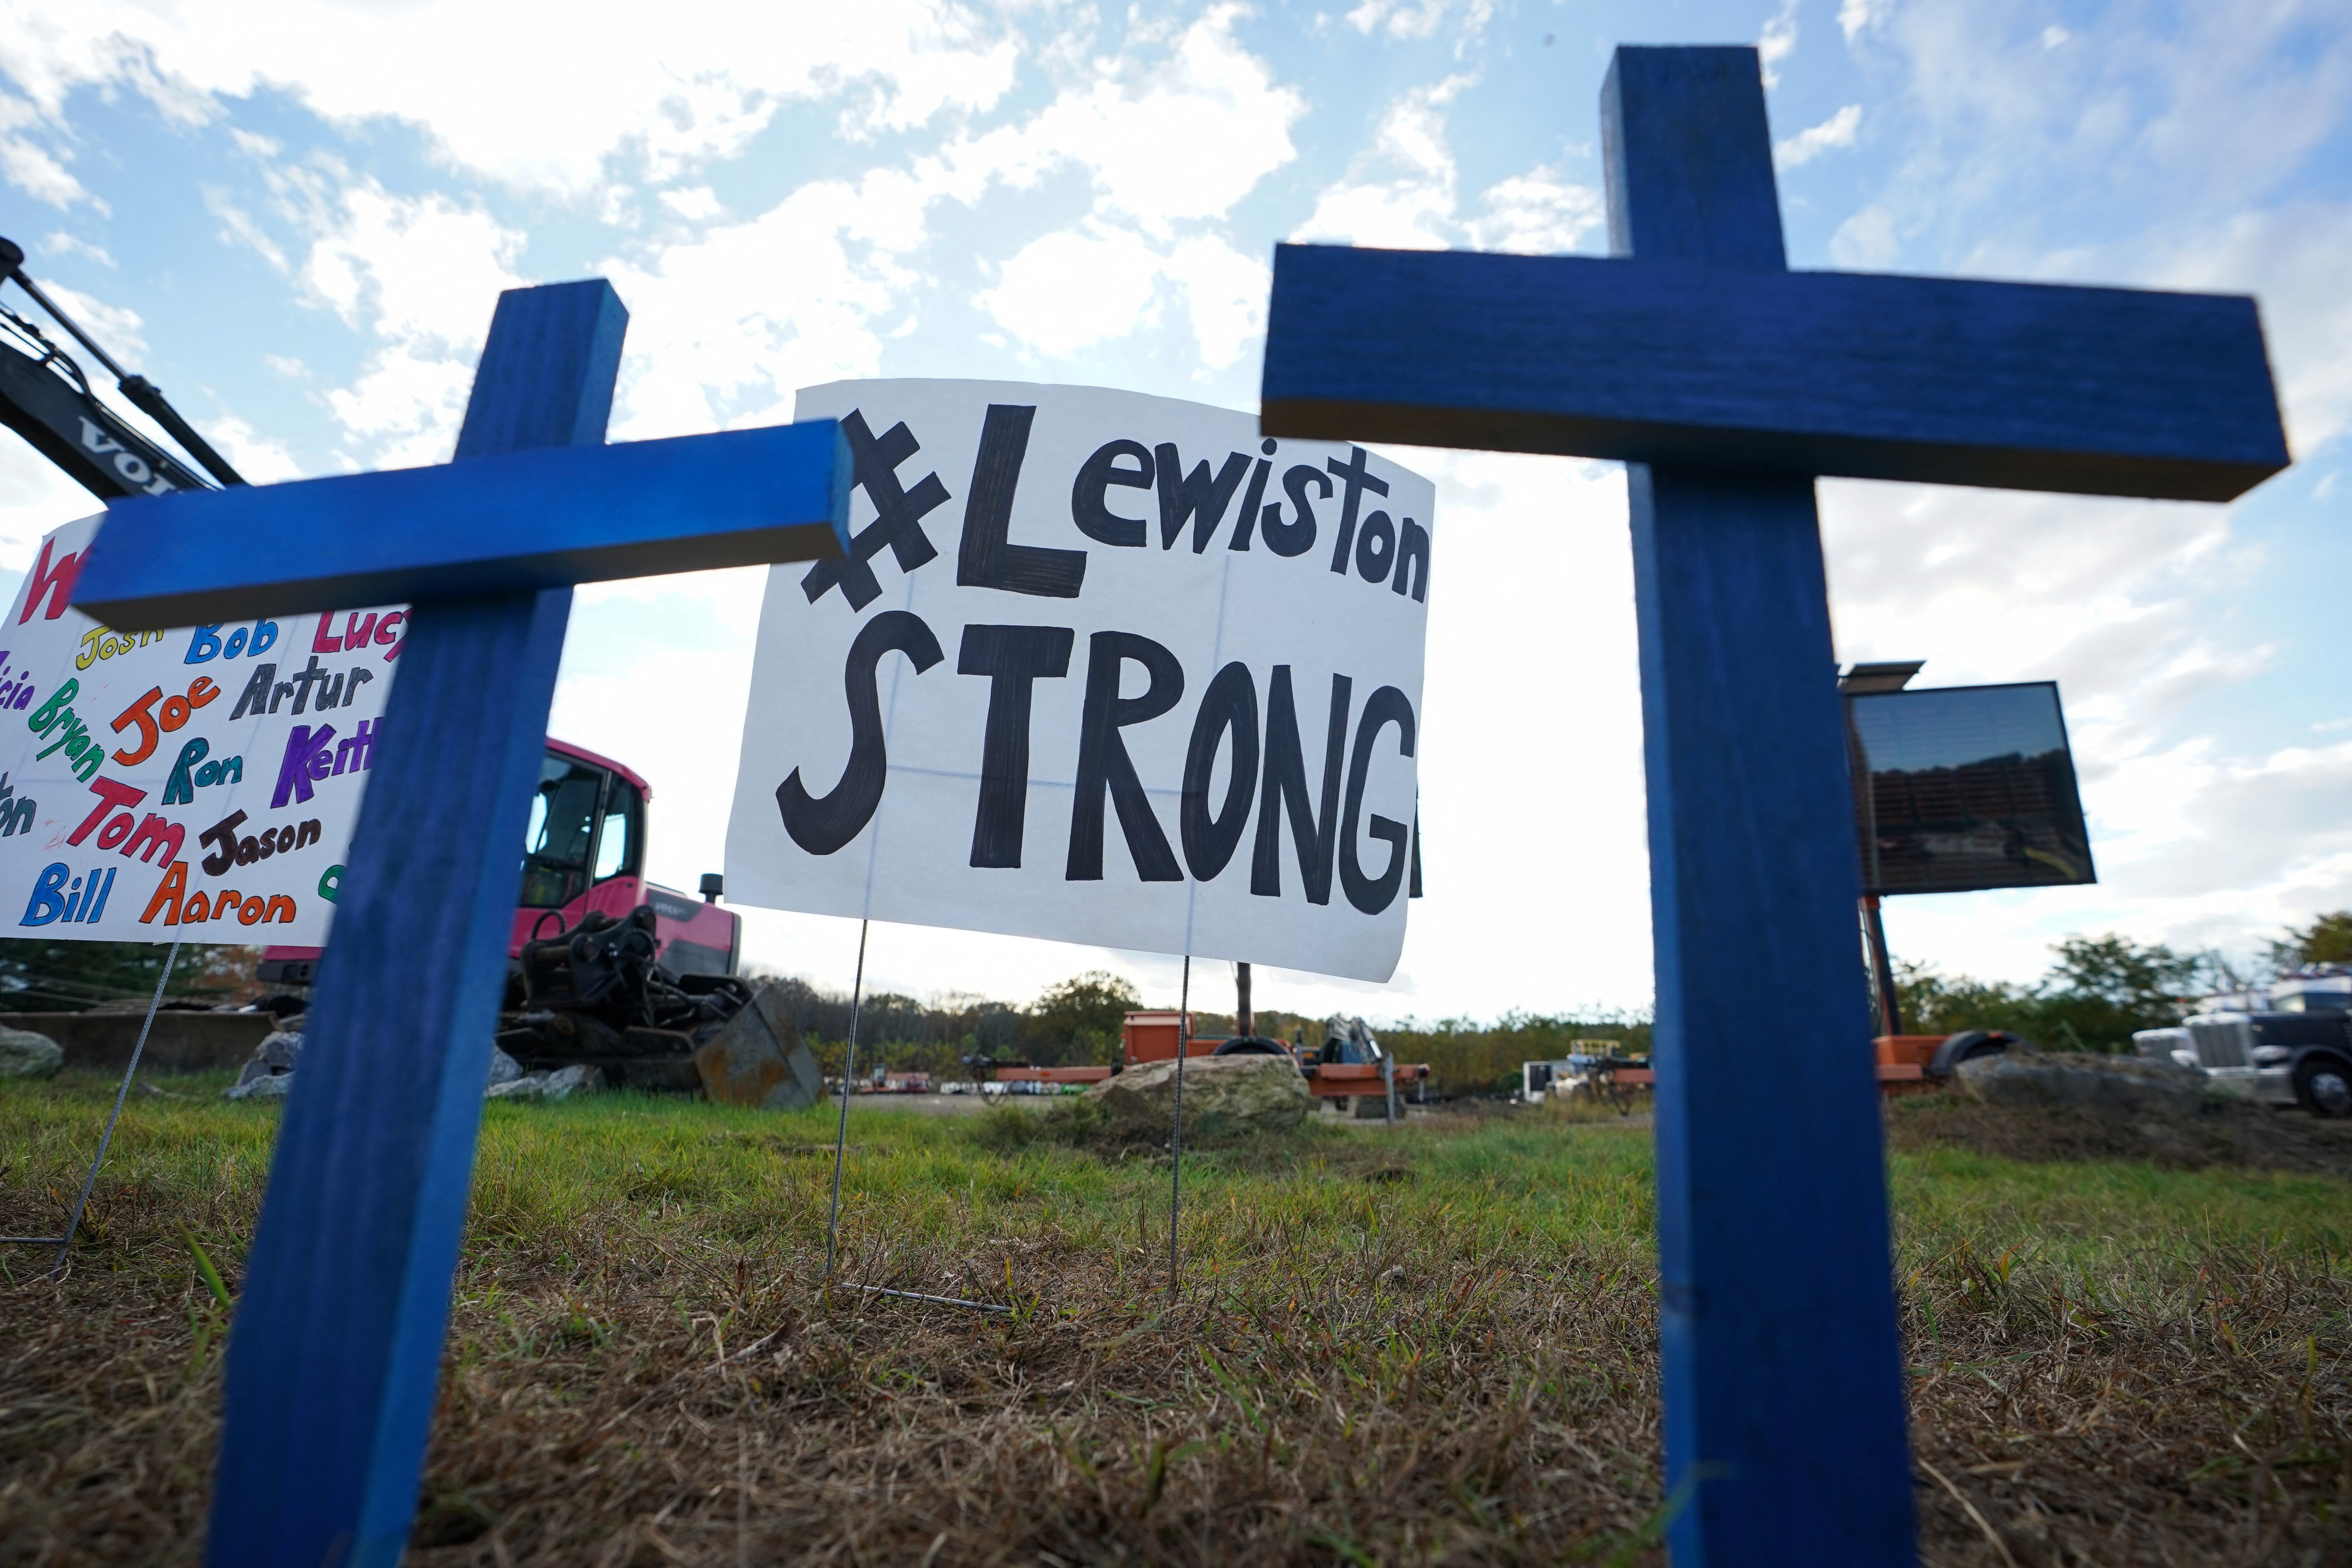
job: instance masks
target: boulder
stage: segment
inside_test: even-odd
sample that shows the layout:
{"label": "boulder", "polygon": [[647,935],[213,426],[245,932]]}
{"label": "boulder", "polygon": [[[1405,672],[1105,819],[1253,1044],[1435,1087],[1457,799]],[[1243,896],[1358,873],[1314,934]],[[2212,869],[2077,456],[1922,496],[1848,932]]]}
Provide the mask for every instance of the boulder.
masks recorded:
{"label": "boulder", "polygon": [[[1184,1065],[1183,1098],[1186,1126],[1207,1133],[1224,1129],[1286,1131],[1297,1127],[1315,1110],[1315,1101],[1296,1065],[1287,1057],[1240,1056],[1189,1058]],[[1172,1059],[1132,1067],[1087,1089],[1086,1097],[1108,1117],[1123,1121],[1167,1123],[1172,1115],[1177,1063]]]}
{"label": "boulder", "polygon": [[517,1060],[494,1044],[490,1056],[486,1089],[494,1089],[498,1086],[513,1081],[523,1076],[523,1070]]}
{"label": "boulder", "polygon": [[58,1042],[40,1033],[10,1027],[0,1027],[0,1078],[46,1078],[56,1074],[62,1067],[65,1053]]}
{"label": "boulder", "polygon": [[237,1083],[224,1092],[224,1098],[232,1100],[282,1100],[289,1093],[293,1076],[290,1072],[276,1074],[264,1072],[257,1076],[241,1077]]}
{"label": "boulder", "polygon": [[301,1031],[280,1029],[264,1037],[242,1069],[236,1081],[223,1096],[228,1100],[282,1099],[290,1088],[290,1078],[305,1045],[306,1037]]}
{"label": "boulder", "polygon": [[488,1099],[528,1100],[562,1100],[578,1093],[602,1088],[604,1076],[596,1066],[573,1065],[551,1071],[521,1075],[507,1081],[491,1085],[485,1093]]}
{"label": "boulder", "polygon": [[1986,1104],[2019,1107],[2077,1107],[2135,1114],[2156,1112],[2194,1115],[2206,1096],[2205,1074],[2176,1064],[2129,1057],[2022,1051],[2014,1048],[1960,1063],[1954,1079],[1963,1092]]}

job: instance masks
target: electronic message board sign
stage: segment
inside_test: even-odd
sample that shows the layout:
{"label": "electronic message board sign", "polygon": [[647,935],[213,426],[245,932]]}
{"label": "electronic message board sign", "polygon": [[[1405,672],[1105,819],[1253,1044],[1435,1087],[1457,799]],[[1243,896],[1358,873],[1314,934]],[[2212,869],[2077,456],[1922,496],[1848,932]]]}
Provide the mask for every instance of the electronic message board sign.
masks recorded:
{"label": "electronic message board sign", "polygon": [[1849,742],[1864,889],[1877,896],[2086,884],[2096,880],[2056,684],[2036,683],[1891,691],[1846,697]]}

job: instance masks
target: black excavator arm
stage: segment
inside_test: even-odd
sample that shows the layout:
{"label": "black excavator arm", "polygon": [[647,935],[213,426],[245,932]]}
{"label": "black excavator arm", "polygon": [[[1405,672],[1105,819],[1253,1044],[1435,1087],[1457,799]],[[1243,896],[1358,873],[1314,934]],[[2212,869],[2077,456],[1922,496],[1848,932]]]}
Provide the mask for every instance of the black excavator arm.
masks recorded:
{"label": "black excavator arm", "polygon": [[146,378],[128,374],[39,289],[23,269],[24,252],[13,243],[0,238],[0,280],[13,280],[117,378],[117,387],[129,401],[158,423],[196,463],[193,465],[159,446],[95,397],[79,366],[20,312],[0,304],[0,419],[83,487],[103,500],[246,482],[183,418]]}

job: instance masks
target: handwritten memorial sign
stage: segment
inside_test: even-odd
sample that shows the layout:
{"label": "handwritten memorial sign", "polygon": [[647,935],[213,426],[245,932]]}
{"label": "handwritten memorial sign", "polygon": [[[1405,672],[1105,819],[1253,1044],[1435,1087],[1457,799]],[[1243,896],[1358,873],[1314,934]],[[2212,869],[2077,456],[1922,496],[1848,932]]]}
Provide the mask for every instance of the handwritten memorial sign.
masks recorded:
{"label": "handwritten memorial sign", "polygon": [[335,910],[346,847],[376,755],[383,711],[406,629],[404,609],[377,607],[163,630],[110,628],[68,606],[88,545],[102,517],[69,522],[46,536],[0,631],[0,935],[58,940],[183,940],[320,946]]}
{"label": "handwritten memorial sign", "polygon": [[843,560],[773,569],[762,614],[727,854],[728,889],[739,903],[1281,964],[1377,982],[1391,975],[1402,943],[1412,844],[1434,495],[1430,481],[1357,446],[1262,437],[1253,416],[1156,397],[1081,387],[912,380],[835,383],[801,392],[795,417],[839,419],[855,459],[851,549]]}

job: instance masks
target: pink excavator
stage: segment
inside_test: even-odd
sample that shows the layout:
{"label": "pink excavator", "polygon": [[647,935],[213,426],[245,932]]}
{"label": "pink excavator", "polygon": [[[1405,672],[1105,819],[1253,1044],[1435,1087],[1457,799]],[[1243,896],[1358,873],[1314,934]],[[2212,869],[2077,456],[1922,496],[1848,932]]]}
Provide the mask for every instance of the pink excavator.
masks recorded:
{"label": "pink excavator", "polygon": [[[527,944],[567,937],[596,913],[619,922],[642,907],[651,907],[658,961],[676,975],[735,975],[739,967],[740,919],[718,902],[724,888],[719,873],[702,876],[699,899],[651,883],[643,876],[651,786],[628,765],[550,737],[526,831],[518,898],[509,940],[509,956],[520,963]],[[321,949],[276,946],[266,949],[257,976],[268,984],[308,984],[313,978]]]}

